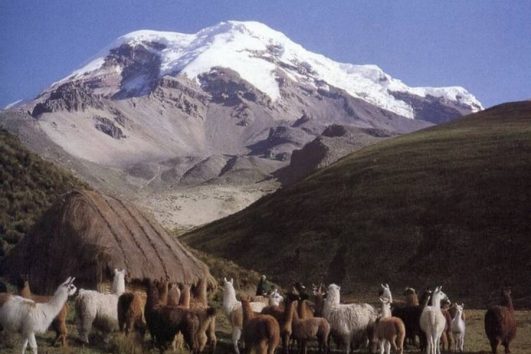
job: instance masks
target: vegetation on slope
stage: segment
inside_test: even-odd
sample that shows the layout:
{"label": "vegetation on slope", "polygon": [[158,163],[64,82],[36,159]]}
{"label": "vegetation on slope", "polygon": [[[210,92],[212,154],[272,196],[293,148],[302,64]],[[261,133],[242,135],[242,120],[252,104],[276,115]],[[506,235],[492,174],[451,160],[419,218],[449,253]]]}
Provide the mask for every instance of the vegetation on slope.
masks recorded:
{"label": "vegetation on slope", "polygon": [[531,288],[531,245],[529,238],[531,234],[531,101],[501,105],[448,124],[406,135],[371,146],[349,155],[328,168],[323,169],[296,184],[265,197],[243,211],[184,235],[183,239],[195,248],[236,261],[240,264],[270,274],[284,284],[295,280],[338,282],[346,289],[359,294],[385,280],[395,288],[407,285],[419,287],[442,283],[450,294],[471,298],[484,305],[490,292],[507,283],[513,285],[515,297],[522,296],[525,289]]}
{"label": "vegetation on slope", "polygon": [[62,194],[75,187],[84,185],[73,176],[25,149],[16,137],[11,135],[6,131],[0,128],[0,258],[10,248],[16,244],[20,239],[31,227],[39,216]]}

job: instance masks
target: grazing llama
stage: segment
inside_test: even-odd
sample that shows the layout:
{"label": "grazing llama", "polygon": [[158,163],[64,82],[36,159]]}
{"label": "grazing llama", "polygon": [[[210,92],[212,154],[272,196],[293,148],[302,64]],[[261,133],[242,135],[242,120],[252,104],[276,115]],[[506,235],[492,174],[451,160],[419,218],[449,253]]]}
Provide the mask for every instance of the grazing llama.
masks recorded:
{"label": "grazing llama", "polygon": [[259,314],[255,314],[251,306],[250,302],[246,300],[242,300],[243,324],[243,337],[245,345],[245,349],[248,354],[254,349],[256,354],[274,354],[276,348],[280,342],[280,328],[276,319],[269,315]]}
{"label": "grazing llama", "polygon": [[40,334],[46,332],[53,320],[58,314],[64,306],[69,296],[75,294],[76,288],[73,284],[75,278],[69,277],[64,283],[59,286],[52,297],[45,303],[37,303],[32,300],[6,293],[0,294],[0,326],[6,330],[20,333],[24,339],[22,349],[22,354],[26,352],[28,343],[34,354],[37,354],[37,344],[35,336],[36,332]]}
{"label": "grazing llama", "polygon": [[368,344],[369,340],[368,336],[368,332],[376,320],[377,316],[377,312],[374,307],[368,304],[340,304],[340,287],[334,283],[328,286],[327,296],[323,308],[323,317],[327,319],[330,324],[332,332],[340,338],[342,343],[346,345],[345,349],[347,354],[351,352],[351,345],[354,343]]}
{"label": "grazing llama", "polygon": [[118,302],[119,296],[125,292],[125,277],[126,271],[115,269],[113,281],[111,289],[112,294],[104,294],[94,290],[88,290],[80,289],[75,303],[76,315],[78,326],[78,330],[80,338],[83,342],[88,343],[91,330],[95,320],[108,323],[117,328],[118,326]]}
{"label": "grazing llama", "polygon": [[452,319],[451,326],[451,330],[454,337],[455,345],[455,352],[459,351],[463,352],[464,348],[465,330],[466,330],[465,319],[463,311],[464,311],[464,304],[455,304],[455,314]]}
{"label": "grazing llama", "polygon": [[[315,317],[303,319],[299,318],[298,309],[299,305],[298,301],[293,301],[286,307],[287,315],[285,325],[285,330],[291,334],[291,338],[296,340],[299,346],[299,352],[302,354],[307,354],[307,342],[313,339],[317,339],[320,353],[325,353],[328,349],[327,345],[330,332],[330,325],[326,319],[319,317]],[[285,348],[285,352],[287,352],[287,348]]]}
{"label": "grazing llama", "polygon": [[505,353],[510,353],[510,343],[514,338],[516,334],[516,320],[514,314],[514,309],[511,296],[511,288],[506,288],[502,290],[503,302],[499,305],[493,306],[488,309],[485,316],[485,331],[491,346],[492,353],[496,354],[498,345],[502,344],[505,348]]}
{"label": "grazing llama", "polygon": [[404,341],[406,332],[404,323],[400,318],[391,316],[391,303],[389,298],[380,297],[380,301],[382,305],[381,312],[381,317],[376,322],[374,326],[372,342],[373,342],[373,352],[376,352],[376,346],[379,345],[379,350],[380,354],[390,354],[391,346],[395,352],[402,354],[404,349]]}
{"label": "grazing llama", "polygon": [[427,354],[440,354],[440,342],[442,334],[446,326],[446,319],[440,308],[441,300],[449,298],[442,291],[442,287],[438,287],[433,291],[432,298],[432,305],[424,308],[420,317],[420,327],[426,336],[427,346]]}
{"label": "grazing llama", "polygon": [[[238,345],[242,332],[243,322],[242,303],[236,299],[236,293],[234,288],[233,279],[228,280],[224,277],[223,292],[223,308],[227,317],[231,323],[232,331],[232,340],[235,353],[240,354]],[[250,305],[254,313],[255,312],[260,313],[266,305],[262,302],[251,302]]]}
{"label": "grazing llama", "polygon": [[[52,344],[54,347],[58,340],[60,341],[63,347],[67,346],[67,331],[66,320],[68,308],[68,304],[66,302],[65,304],[59,313],[56,317],[52,322],[51,326],[56,333],[56,336]],[[18,285],[19,295],[25,298],[32,300],[37,303],[45,303],[49,301],[52,296],[48,296],[38,295],[32,294],[28,279],[21,278]]]}

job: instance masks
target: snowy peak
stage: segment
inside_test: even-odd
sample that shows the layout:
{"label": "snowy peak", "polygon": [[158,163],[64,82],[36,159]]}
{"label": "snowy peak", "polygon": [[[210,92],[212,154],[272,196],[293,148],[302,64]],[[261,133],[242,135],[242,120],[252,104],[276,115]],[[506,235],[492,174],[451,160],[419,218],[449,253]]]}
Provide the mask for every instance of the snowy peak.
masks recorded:
{"label": "snowy peak", "polygon": [[[200,84],[199,77],[217,67],[229,68],[260,91],[270,97],[274,103],[284,100],[279,78],[285,77],[308,88],[327,90],[330,86],[344,90],[351,96],[407,118],[415,118],[419,100],[437,100],[454,105],[467,112],[475,112],[482,109],[481,103],[465,89],[460,87],[433,88],[429,87],[409,87],[399,80],[392,77],[375,65],[356,65],[336,62],[322,55],[308,51],[281,33],[259,22],[226,21],[192,34],[146,30],[135,31],[120,37],[93,60],[56,84],[74,80],[86,80],[93,81],[97,78],[105,84],[99,84],[100,93],[106,94],[110,87],[119,89],[122,94],[131,95],[148,93],[152,88],[153,81],[164,76],[186,76]],[[133,52],[126,48],[137,48]]]}

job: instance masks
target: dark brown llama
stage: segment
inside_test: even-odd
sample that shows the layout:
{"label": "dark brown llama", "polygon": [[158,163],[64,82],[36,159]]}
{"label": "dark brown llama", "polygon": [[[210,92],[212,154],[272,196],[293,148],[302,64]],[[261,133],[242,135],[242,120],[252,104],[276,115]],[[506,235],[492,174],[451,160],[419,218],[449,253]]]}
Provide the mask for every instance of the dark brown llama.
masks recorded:
{"label": "dark brown llama", "polygon": [[516,323],[511,295],[511,288],[504,288],[502,291],[502,299],[500,305],[493,306],[488,309],[485,315],[485,331],[490,343],[492,353],[496,354],[498,345],[503,345],[505,349],[505,353],[511,353],[510,348],[510,343],[514,338],[516,334]]}

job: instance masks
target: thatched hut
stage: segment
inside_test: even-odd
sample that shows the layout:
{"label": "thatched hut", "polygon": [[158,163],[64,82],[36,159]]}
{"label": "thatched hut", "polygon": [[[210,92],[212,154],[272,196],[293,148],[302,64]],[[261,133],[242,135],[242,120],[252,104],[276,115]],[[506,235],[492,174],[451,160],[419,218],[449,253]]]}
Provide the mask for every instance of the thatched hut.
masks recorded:
{"label": "thatched hut", "polygon": [[206,265],[194,256],[178,241],[172,237],[154,220],[131,205],[115,198],[92,191],[77,190],[67,194],[51,207],[6,258],[1,268],[3,274],[13,279],[22,274],[28,276],[33,290],[38,293],[52,293],[58,284],[69,276],[75,276],[77,285],[87,288],[95,289],[110,281],[113,268],[125,268],[132,282],[139,281],[145,278],[157,279],[162,278],[174,282],[196,286],[214,282]]}

